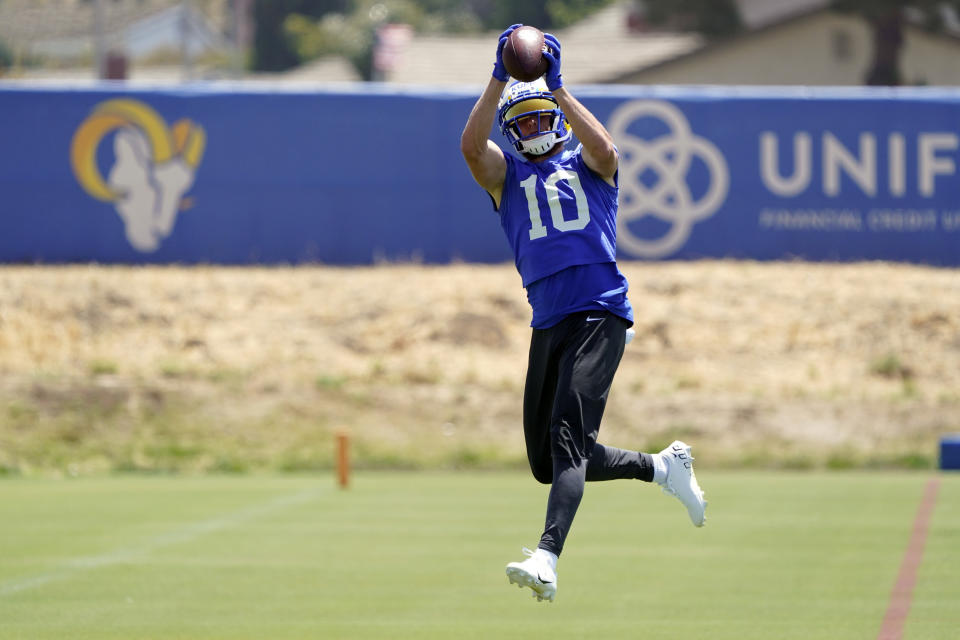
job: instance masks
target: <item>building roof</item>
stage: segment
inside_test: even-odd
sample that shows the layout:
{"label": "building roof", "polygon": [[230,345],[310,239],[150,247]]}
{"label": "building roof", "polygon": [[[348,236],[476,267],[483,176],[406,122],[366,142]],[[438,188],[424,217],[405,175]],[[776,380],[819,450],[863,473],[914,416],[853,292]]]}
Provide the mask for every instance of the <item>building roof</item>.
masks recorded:
{"label": "building roof", "polygon": [[743,24],[749,30],[759,29],[815,11],[826,8],[831,4],[831,0],[735,0]]}

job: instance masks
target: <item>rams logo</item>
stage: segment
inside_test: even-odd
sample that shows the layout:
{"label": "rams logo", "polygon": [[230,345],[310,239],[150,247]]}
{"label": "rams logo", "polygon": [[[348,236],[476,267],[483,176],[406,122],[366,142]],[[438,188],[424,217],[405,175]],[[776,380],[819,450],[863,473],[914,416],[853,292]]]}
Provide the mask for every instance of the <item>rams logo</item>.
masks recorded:
{"label": "rams logo", "polygon": [[[79,183],[88,194],[101,201],[113,203],[125,226],[126,236],[132,246],[140,252],[154,252],[173,229],[178,211],[189,208],[191,200],[182,196],[192,185],[206,145],[206,136],[203,128],[187,119],[181,119],[168,128],[162,117],[148,105],[132,99],[114,99],[100,103],[78,128],[73,138],[70,153],[71,166]],[[97,164],[98,146],[109,133],[113,133],[114,164],[105,178]]]}

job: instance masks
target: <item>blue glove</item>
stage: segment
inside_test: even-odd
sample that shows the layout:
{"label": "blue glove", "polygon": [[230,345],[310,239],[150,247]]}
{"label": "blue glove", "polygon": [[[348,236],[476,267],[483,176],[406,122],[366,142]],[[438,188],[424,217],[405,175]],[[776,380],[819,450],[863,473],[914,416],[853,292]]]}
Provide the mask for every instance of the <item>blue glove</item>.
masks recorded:
{"label": "blue glove", "polygon": [[559,42],[555,36],[546,32],[544,35],[546,50],[543,54],[548,61],[548,69],[544,76],[545,81],[549,90],[554,91],[562,87],[563,83],[561,73],[561,47]]}
{"label": "blue glove", "polygon": [[506,82],[510,77],[503,64],[502,57],[502,52],[509,36],[513,31],[522,25],[518,23],[512,25],[499,36],[494,67],[492,74],[494,78],[500,81]]}

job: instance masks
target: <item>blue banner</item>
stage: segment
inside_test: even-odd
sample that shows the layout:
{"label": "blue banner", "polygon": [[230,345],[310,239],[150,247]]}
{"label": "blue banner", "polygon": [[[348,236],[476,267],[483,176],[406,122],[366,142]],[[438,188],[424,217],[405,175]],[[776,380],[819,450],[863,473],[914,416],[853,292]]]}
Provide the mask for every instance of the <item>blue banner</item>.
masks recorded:
{"label": "blue banner", "polygon": [[[479,90],[399,90],[376,84],[341,90],[289,91],[188,87],[176,90],[146,90],[107,85],[93,89],[0,88],[0,262],[207,263],[296,263],[365,264],[382,260],[499,262],[512,259],[489,198],[473,181],[459,151],[459,136]],[[623,258],[658,259],[722,258],[840,260],[897,260],[943,265],[960,265],[960,91],[925,88],[900,89],[678,88],[599,86],[572,89],[613,134],[621,154],[619,251]]]}

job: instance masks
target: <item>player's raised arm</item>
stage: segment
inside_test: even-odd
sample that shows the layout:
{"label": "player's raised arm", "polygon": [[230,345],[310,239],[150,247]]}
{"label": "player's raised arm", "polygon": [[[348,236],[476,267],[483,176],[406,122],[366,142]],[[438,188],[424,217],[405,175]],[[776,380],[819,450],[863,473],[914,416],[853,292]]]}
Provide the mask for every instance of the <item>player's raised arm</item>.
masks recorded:
{"label": "player's raised arm", "polygon": [[595,116],[574,97],[563,85],[561,70],[561,50],[559,41],[551,34],[545,34],[547,49],[543,55],[548,60],[549,66],[544,78],[548,88],[553,94],[577,138],[583,146],[583,158],[588,167],[612,185],[618,166],[618,154],[611,135]]}
{"label": "player's raised arm", "polygon": [[490,193],[498,207],[506,171],[506,161],[500,148],[488,138],[496,115],[498,101],[509,76],[503,65],[502,52],[510,33],[520,25],[512,25],[499,36],[495,64],[491,78],[471,112],[461,136],[461,151],[476,182]]}
{"label": "player's raised arm", "polygon": [[498,207],[506,170],[506,161],[501,150],[489,137],[495,116],[499,97],[505,82],[492,77],[484,91],[473,108],[462,133],[460,147],[465,160],[476,182],[490,193]]}

